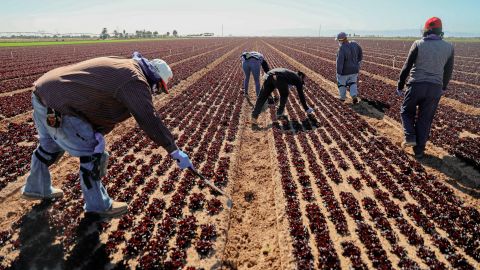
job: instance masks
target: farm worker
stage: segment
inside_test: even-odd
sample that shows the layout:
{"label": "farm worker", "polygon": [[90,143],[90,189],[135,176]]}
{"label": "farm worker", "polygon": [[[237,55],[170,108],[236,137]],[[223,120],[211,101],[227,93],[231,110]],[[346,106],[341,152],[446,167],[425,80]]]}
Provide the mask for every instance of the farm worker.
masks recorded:
{"label": "farm worker", "polygon": [[346,101],[346,92],[348,86],[352,100],[353,104],[358,103],[358,88],[357,83],[358,75],[363,57],[362,49],[359,44],[354,41],[348,41],[346,33],[342,32],[337,35],[336,39],[339,43],[339,47],[336,58],[336,73],[337,83],[339,91],[340,101]]}
{"label": "farm worker", "polygon": [[158,59],[148,60],[142,57],[140,53],[135,52],[132,60],[118,57],[101,57],[88,60],[75,64],[54,69],[46,73],[35,82],[32,96],[33,116],[39,137],[39,145],[32,155],[31,171],[22,190],[22,198],[36,200],[63,197],[63,190],[52,187],[49,167],[59,160],[66,150],[72,156],[80,158],[80,180],[85,202],[84,207],[85,212],[96,213],[103,217],[115,217],[127,212],[127,203],[112,201],[100,180],[106,173],[108,154],[105,150],[104,135],[110,132],[115,125],[133,116],[139,125],[153,141],[162,146],[176,160],[181,169],[193,166],[187,155],[176,146],[173,136],[156,113],[152,100],[152,94],[167,90],[167,83],[173,76],[171,69],[163,60]]}
{"label": "farm worker", "polygon": [[263,55],[261,53],[254,51],[244,51],[241,56],[242,66],[245,75],[244,82],[244,95],[247,96],[248,94],[248,90],[250,75],[252,72],[255,83],[256,93],[257,98],[260,92],[260,66],[266,74],[270,70],[269,66]]}
{"label": "farm worker", "polygon": [[313,109],[308,106],[306,102],[303,87],[305,78],[305,74],[301,71],[295,72],[285,68],[275,68],[266,73],[265,79],[261,90],[252,113],[252,120],[253,124],[257,124],[257,119],[267,99],[274,90],[278,89],[280,96],[280,103],[276,113],[277,118],[285,118],[284,111],[286,103],[288,99],[289,91],[289,85],[293,85],[295,86],[302,105],[307,114],[313,113]]}
{"label": "farm worker", "polygon": [[[429,135],[434,116],[441,97],[446,90],[452,74],[454,63],[454,49],[451,44],[443,40],[442,23],[440,19],[436,17],[432,17],[426,21],[423,31],[423,38],[414,42],[411,47],[409,53],[401,71],[397,89],[397,94],[404,97],[400,112],[405,136],[404,147],[409,146],[413,147],[414,153],[416,158],[422,158]],[[410,76],[405,93],[403,90],[408,76]]]}

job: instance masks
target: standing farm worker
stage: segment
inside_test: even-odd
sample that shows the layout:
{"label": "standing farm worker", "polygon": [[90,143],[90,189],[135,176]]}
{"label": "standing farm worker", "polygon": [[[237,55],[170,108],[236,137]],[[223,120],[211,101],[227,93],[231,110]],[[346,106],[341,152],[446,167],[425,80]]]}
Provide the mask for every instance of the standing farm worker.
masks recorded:
{"label": "standing farm worker", "polygon": [[[408,146],[412,146],[416,158],[422,158],[429,135],[433,118],[442,95],[446,90],[452,74],[454,62],[454,49],[451,44],[443,40],[442,23],[440,19],[436,17],[432,17],[426,21],[423,31],[423,38],[415,41],[411,47],[405,63],[401,71],[397,89],[397,94],[404,97],[403,103],[401,107],[401,117],[405,136],[404,147]],[[407,91],[403,91],[408,76],[410,76],[407,85]]]}
{"label": "standing farm worker", "polygon": [[303,90],[305,75],[302,71],[295,72],[284,68],[275,68],[266,73],[266,77],[252,113],[252,120],[253,124],[257,124],[257,119],[261,112],[264,105],[268,98],[275,89],[278,89],[280,96],[280,103],[276,113],[277,118],[285,118],[284,112],[285,106],[288,99],[289,91],[289,85],[293,85],[295,86],[302,105],[305,111],[310,115],[314,110],[308,106],[306,102]]}
{"label": "standing farm worker", "polygon": [[152,94],[167,90],[167,82],[173,75],[167,63],[159,59],[147,60],[136,51],[131,59],[116,57],[101,57],[62,67],[49,71],[35,82],[32,96],[33,116],[39,137],[39,145],[32,155],[31,171],[22,190],[22,197],[26,199],[37,200],[63,197],[63,190],[52,187],[49,167],[59,160],[66,150],[71,155],[80,159],[80,180],[85,202],[84,211],[92,213],[96,213],[103,217],[115,217],[127,212],[127,203],[112,201],[101,182],[101,177],[105,175],[108,157],[105,147],[104,135],[110,132],[116,125],[133,115],[139,125],[153,141],[162,146],[176,160],[181,169],[193,166],[187,155],[177,148],[173,137],[156,113],[153,105]]}
{"label": "standing farm worker", "polygon": [[358,103],[358,90],[357,81],[363,55],[362,50],[359,44],[354,41],[348,41],[346,33],[342,32],[337,35],[336,39],[339,44],[339,48],[337,53],[336,64],[336,73],[337,83],[339,91],[340,100],[343,102],[346,98],[346,92],[348,86],[353,103],[354,104]]}
{"label": "standing farm worker", "polygon": [[247,96],[248,94],[248,90],[250,75],[252,72],[255,83],[256,93],[257,98],[260,92],[260,66],[266,74],[270,69],[268,64],[261,53],[254,51],[249,51],[251,52],[244,51],[241,56],[242,66],[245,75],[244,84],[244,95]]}

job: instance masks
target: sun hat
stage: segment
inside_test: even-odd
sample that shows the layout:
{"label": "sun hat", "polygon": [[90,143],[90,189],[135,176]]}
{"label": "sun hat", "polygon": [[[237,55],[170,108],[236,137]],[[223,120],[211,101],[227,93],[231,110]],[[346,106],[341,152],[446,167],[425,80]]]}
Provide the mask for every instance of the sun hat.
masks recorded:
{"label": "sun hat", "polygon": [[161,78],[161,82],[165,90],[168,90],[167,86],[168,82],[172,77],[173,79],[173,74],[171,69],[165,61],[160,59],[154,59],[149,62],[160,77]]}

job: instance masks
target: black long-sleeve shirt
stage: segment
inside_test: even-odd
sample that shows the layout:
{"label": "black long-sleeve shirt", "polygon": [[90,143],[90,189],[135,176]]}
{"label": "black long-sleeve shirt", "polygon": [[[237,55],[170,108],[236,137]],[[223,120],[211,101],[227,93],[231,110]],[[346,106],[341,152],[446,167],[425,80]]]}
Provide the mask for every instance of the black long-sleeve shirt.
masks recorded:
{"label": "black long-sleeve shirt", "polygon": [[303,89],[304,82],[298,74],[298,73],[288,69],[284,68],[277,68],[270,70],[267,74],[270,76],[274,75],[276,77],[277,87],[279,90],[283,87],[283,83],[288,90],[288,85],[292,85],[296,87],[299,98],[304,109],[307,110],[308,108],[305,97]]}

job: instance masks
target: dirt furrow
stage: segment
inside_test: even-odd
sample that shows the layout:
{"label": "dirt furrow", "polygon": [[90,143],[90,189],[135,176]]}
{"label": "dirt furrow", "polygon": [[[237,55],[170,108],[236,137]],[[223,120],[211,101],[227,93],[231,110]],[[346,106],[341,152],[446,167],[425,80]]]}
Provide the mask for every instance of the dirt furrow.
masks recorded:
{"label": "dirt furrow", "polygon": [[[270,151],[268,135],[269,130],[253,130],[252,126],[248,123],[255,99],[253,82],[249,87],[250,96],[243,106],[239,140],[240,144],[236,154],[237,158],[235,162],[236,166],[234,170],[232,196],[234,203],[231,215],[230,226],[223,260],[224,268],[245,269],[282,269],[282,258],[278,238],[278,229],[274,191],[276,187],[272,174],[273,166],[270,156]],[[262,114],[259,118],[259,122],[267,122],[266,114]]]}

